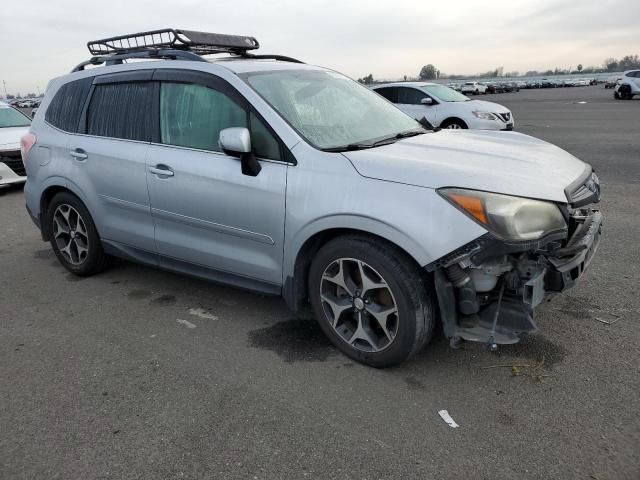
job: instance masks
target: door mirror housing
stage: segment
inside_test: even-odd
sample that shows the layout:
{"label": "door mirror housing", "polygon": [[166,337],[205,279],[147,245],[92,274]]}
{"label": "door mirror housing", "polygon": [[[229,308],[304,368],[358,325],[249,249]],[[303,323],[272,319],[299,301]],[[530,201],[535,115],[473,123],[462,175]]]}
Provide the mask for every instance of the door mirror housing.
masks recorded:
{"label": "door mirror housing", "polygon": [[219,146],[226,155],[240,157],[242,153],[247,153],[251,152],[251,142],[250,133],[248,129],[244,127],[234,127],[221,130],[219,136]]}
{"label": "door mirror housing", "polygon": [[239,158],[241,162],[242,174],[250,176],[257,176],[260,172],[262,167],[252,151],[250,133],[248,129],[244,127],[233,127],[220,130],[219,141],[219,145],[223,152],[227,155]]}
{"label": "door mirror housing", "polygon": [[429,97],[426,97],[421,99],[421,104],[426,105],[433,105],[433,99]]}

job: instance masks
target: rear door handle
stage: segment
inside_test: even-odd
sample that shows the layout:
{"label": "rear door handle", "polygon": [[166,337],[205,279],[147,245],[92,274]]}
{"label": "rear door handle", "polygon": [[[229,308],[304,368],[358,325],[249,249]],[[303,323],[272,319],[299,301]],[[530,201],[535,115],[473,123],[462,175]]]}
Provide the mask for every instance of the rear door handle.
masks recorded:
{"label": "rear door handle", "polygon": [[72,150],[69,152],[70,156],[74,158],[79,161],[87,160],[88,156],[84,150],[80,148],[75,148],[77,149]]}
{"label": "rear door handle", "polygon": [[159,176],[170,177],[174,176],[174,173],[169,166],[159,164],[154,167],[150,167],[149,170],[150,173],[154,174]]}

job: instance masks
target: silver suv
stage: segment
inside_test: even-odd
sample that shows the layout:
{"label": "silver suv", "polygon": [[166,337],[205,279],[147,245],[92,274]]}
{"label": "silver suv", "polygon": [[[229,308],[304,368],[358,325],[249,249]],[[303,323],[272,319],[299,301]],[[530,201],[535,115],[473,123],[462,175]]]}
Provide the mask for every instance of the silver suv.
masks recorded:
{"label": "silver suv", "polygon": [[[52,80],[22,147],[28,178],[25,190],[27,210],[63,265],[78,276],[99,273],[112,255],[226,284],[284,297],[290,309],[301,313],[309,303],[323,331],[340,350],[353,359],[378,368],[398,364],[418,352],[431,338],[438,320],[454,346],[463,340],[486,342],[490,347],[517,342],[521,335],[536,330],[532,310],[546,298],[573,285],[589,263],[600,240],[601,214],[591,206],[599,200],[599,182],[591,167],[556,146],[515,132],[429,131],[380,96],[339,73],[280,56],[255,55],[256,39],[170,29],[89,42],[92,59],[79,65],[71,74]],[[229,53],[215,61],[204,61],[202,54]],[[126,63],[131,58],[156,59]]]}

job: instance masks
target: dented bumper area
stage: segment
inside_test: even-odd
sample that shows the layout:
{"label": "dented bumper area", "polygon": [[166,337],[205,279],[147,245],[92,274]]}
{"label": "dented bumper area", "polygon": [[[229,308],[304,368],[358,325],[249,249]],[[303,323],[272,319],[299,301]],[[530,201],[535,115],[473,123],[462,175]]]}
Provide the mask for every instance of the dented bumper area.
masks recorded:
{"label": "dented bumper area", "polygon": [[566,211],[568,229],[534,242],[518,243],[509,243],[488,234],[461,248],[427,267],[434,272],[437,295],[445,333],[453,346],[461,340],[484,342],[494,349],[500,344],[512,344],[518,342],[522,335],[537,331],[533,311],[538,305],[574,285],[588,266],[599,245],[603,220],[600,211],[589,208]]}

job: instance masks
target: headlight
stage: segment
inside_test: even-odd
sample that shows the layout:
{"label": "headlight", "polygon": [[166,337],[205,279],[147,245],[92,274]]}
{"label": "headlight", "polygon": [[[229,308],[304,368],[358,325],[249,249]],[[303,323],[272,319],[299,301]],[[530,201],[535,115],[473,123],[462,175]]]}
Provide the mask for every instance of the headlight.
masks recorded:
{"label": "headlight", "polygon": [[550,202],[478,191],[454,188],[438,189],[440,194],[457,208],[495,235],[505,240],[518,241],[526,241],[539,239],[550,233],[567,229],[567,225],[560,210],[555,204]]}
{"label": "headlight", "polygon": [[472,114],[476,117],[481,119],[490,120],[497,120],[497,118],[493,113],[487,112],[477,111],[473,111]]}

